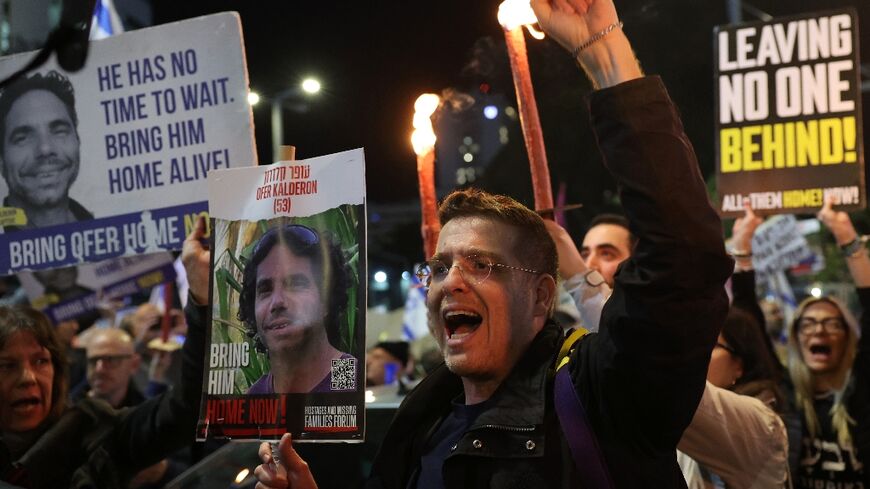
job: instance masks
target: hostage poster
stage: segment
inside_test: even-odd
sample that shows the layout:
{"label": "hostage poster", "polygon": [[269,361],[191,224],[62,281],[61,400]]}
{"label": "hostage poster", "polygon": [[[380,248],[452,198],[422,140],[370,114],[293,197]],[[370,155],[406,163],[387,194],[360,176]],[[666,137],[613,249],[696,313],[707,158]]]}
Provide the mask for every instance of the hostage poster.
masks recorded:
{"label": "hostage poster", "polygon": [[174,281],[176,277],[172,254],[165,252],[146,255],[123,257],[77,266],[18,273],[18,277],[33,306],[48,315],[54,324],[88,315],[92,317],[96,315],[100,306],[105,307],[107,301],[116,300],[151,288],[158,284]]}
{"label": "hostage poster", "polygon": [[716,28],[714,55],[715,59],[717,172],[720,214],[731,217],[742,215],[745,199],[758,214],[815,213],[822,205],[826,195],[832,195],[835,204],[846,211],[865,207],[864,160],[858,32],[858,18],[853,8]]}
{"label": "hostage poster", "polygon": [[243,169],[218,170],[209,174],[209,202],[212,221],[212,307],[201,413],[197,438],[272,439],[291,431],[295,441],[362,441],[364,436],[364,361],[366,293],[366,232],[364,157],[361,149],[316,158]]}
{"label": "hostage poster", "polygon": [[[124,256],[178,250],[199,215],[207,213],[207,173],[212,170],[256,164],[251,110],[247,101],[248,85],[240,22],[237,14],[223,13],[126,33],[90,43],[87,64],[75,74],[63,71],[53,58],[0,92],[0,224],[0,273],[66,267]],[[26,64],[35,53],[27,53],[0,59],[0,78],[5,78]]]}

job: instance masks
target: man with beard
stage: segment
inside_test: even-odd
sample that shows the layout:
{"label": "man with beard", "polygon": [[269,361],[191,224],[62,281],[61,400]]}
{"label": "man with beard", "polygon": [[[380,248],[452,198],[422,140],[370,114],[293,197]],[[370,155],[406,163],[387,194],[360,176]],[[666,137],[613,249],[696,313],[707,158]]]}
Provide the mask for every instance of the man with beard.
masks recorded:
{"label": "man with beard", "polygon": [[238,318],[244,323],[258,350],[268,354],[271,369],[249,388],[248,394],[299,393],[355,390],[356,374],[349,390],[347,384],[339,385],[332,380],[333,365],[350,363],[356,373],[356,358],[338,349],[341,316],[347,305],[347,271],[343,255],[339,247],[311,228],[296,223],[273,227],[260,238],[245,269],[240,297]]}
{"label": "man with beard", "polygon": [[54,70],[44,74],[35,74],[8,87],[0,95],[0,170],[10,192],[3,202],[4,207],[22,209],[25,219],[4,227],[7,232],[25,228],[36,228],[92,219],[93,215],[80,204],[69,197],[69,190],[78,175],[80,160],[80,142],[77,130],[78,122],[72,85],[67,78]]}

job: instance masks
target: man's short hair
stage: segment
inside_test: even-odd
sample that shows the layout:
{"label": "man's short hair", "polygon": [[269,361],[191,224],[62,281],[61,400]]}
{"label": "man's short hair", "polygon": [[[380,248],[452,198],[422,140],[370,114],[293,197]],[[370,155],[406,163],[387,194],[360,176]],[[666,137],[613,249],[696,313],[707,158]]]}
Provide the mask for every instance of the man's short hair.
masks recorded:
{"label": "man's short hair", "polygon": [[0,92],[0,155],[5,149],[6,118],[13,104],[22,96],[28,92],[35,90],[45,90],[55,95],[65,106],[75,128],[79,125],[75,106],[74,89],[68,78],[56,71],[52,70],[45,74],[37,73],[19,80]]}
{"label": "man's short hair", "polygon": [[348,295],[347,290],[350,280],[346,259],[340,247],[324,234],[302,225],[286,224],[271,228],[265,233],[256,244],[252,255],[244,270],[242,288],[239,299],[238,319],[246,325],[246,335],[252,338],[258,351],[267,352],[266,348],[258,334],[255,308],[256,296],[257,268],[277,243],[285,246],[297,256],[308,258],[311,262],[313,275],[317,283],[326,314],[324,324],[330,344],[337,349],[342,350],[341,321],[347,306]]}
{"label": "man's short hair", "polygon": [[628,232],[629,240],[629,249],[633,250],[639,240],[631,231],[629,220],[625,216],[612,213],[603,213],[594,217],[590,223],[588,229],[591,229],[596,226],[604,224],[616,225],[624,228]]}
{"label": "man's short hair", "polygon": [[383,341],[376,344],[373,349],[381,348],[382,349],[397,359],[401,363],[403,368],[407,366],[410,354],[410,346],[408,342],[404,341]]}
{"label": "man's short hair", "polygon": [[452,219],[463,217],[486,217],[514,227],[522,235],[522,239],[517,240],[517,247],[514,251],[517,258],[522,257],[524,266],[549,274],[555,279],[558,271],[558,257],[556,247],[540,215],[508,196],[487,193],[487,192],[474,188],[452,192],[443,200],[438,210],[440,223],[443,226]]}

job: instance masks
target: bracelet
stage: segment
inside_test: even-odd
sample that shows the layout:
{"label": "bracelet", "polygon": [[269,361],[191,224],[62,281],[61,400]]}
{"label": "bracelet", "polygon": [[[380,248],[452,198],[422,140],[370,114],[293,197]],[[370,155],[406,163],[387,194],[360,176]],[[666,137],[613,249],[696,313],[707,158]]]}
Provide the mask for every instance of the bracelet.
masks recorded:
{"label": "bracelet", "polygon": [[734,258],[739,259],[753,258],[752,257],[753,255],[751,251],[740,250],[736,250],[732,249],[733,250],[728,250],[728,254]]}
{"label": "bracelet", "polygon": [[617,22],[609,25],[602,30],[594,34],[588,39],[582,43],[571,52],[573,58],[577,58],[581,52],[596,42],[600,40],[616,28],[623,28],[623,21]]}
{"label": "bracelet", "polygon": [[870,240],[870,236],[864,235],[862,236],[858,236],[849,242],[843,245],[839,245],[840,251],[842,256],[849,258],[857,256],[859,252],[863,249],[866,242]]}

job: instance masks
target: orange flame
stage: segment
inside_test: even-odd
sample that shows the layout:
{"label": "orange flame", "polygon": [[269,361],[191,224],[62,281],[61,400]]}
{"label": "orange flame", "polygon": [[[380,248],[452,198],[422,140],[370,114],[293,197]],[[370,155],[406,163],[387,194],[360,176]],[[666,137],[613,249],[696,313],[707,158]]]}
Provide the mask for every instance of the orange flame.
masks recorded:
{"label": "orange flame", "polygon": [[438,107],[440,103],[440,98],[437,94],[424,94],[417,98],[414,105],[415,111],[413,119],[413,124],[414,130],[411,137],[411,142],[417,155],[422,155],[432,150],[435,144],[436,138],[431,121],[431,116]]}
{"label": "orange flame", "polygon": [[498,20],[505,30],[512,30],[521,26],[525,26],[532,37],[539,40],[544,38],[544,33],[531,25],[537,23],[537,19],[530,5],[529,0],[505,0],[499,5],[498,16]]}

